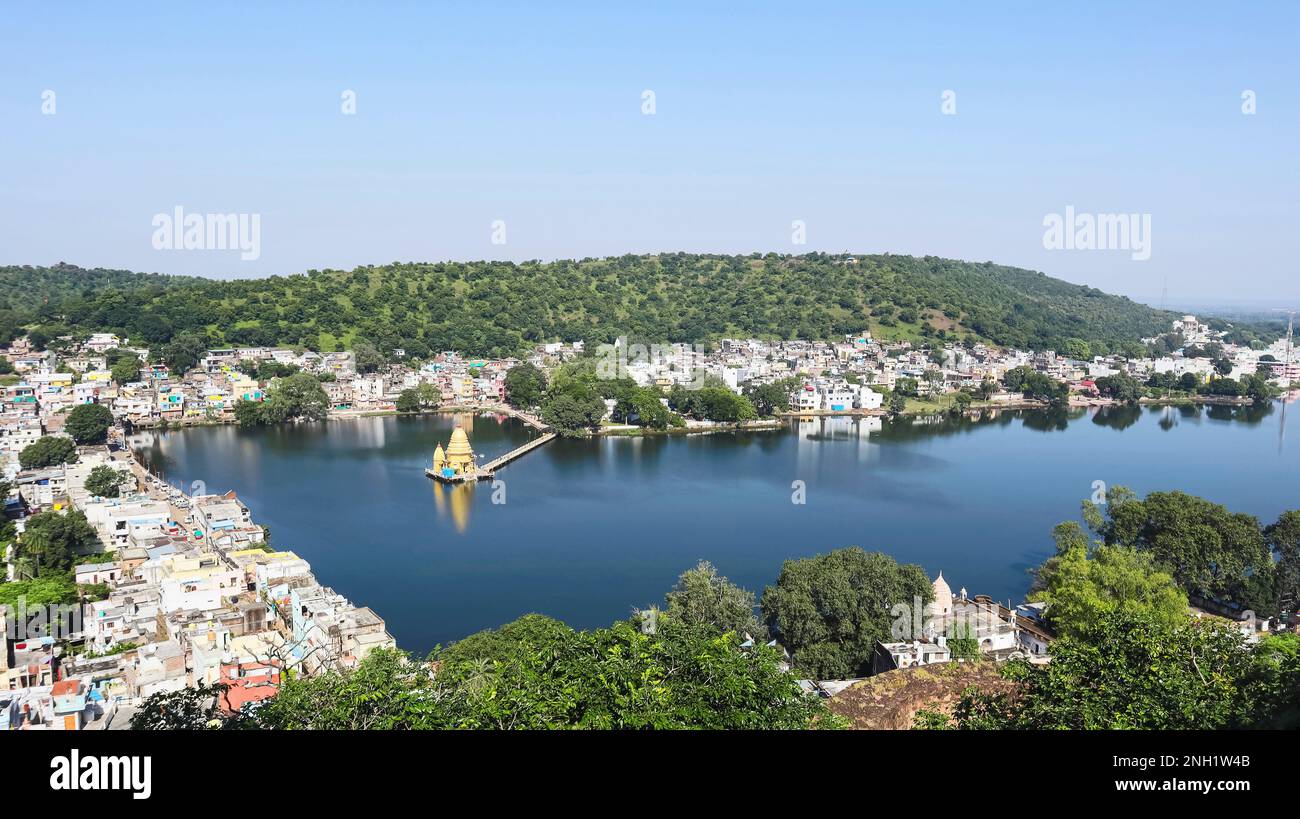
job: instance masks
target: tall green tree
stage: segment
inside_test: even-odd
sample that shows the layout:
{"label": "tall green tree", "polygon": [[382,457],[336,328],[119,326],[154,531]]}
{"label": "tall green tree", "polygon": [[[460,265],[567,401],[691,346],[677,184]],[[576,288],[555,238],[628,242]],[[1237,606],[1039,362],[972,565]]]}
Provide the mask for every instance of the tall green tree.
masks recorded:
{"label": "tall green tree", "polygon": [[139,359],[131,354],[119,358],[111,367],[111,376],[113,381],[119,384],[131,383],[139,380],[141,368]]}
{"label": "tall green tree", "polygon": [[1104,511],[1090,502],[1084,502],[1084,517],[1108,545],[1121,545],[1149,553],[1159,567],[1169,572],[1190,595],[1237,604],[1263,614],[1273,610],[1274,564],[1257,519],[1244,513],[1232,513],[1223,506],[1198,497],[1179,492],[1154,492],[1139,500],[1124,487],[1112,487]]}
{"label": "tall green tree", "polygon": [[100,543],[96,531],[81,511],[72,511],[65,514],[50,511],[40,513],[29,518],[16,548],[16,560],[20,574],[28,578],[42,577],[50,573],[63,573],[70,570],[78,557],[96,549]]}
{"label": "tall green tree", "polygon": [[75,442],[69,438],[62,436],[43,436],[19,452],[19,463],[22,469],[37,469],[64,463],[74,463],[78,458]]}
{"label": "tall green tree", "polygon": [[1129,611],[1168,625],[1176,625],[1187,619],[1189,610],[1187,597],[1172,576],[1157,569],[1152,555],[1129,547],[1100,545],[1091,549],[1086,537],[1075,522],[1058,527],[1058,555],[1043,567],[1038,581],[1042,589],[1030,595],[1030,599],[1047,603],[1046,617],[1058,635],[1077,635],[1085,631],[1092,622],[1115,610]]}
{"label": "tall green tree", "polygon": [[107,438],[107,434],[114,421],[112,413],[106,406],[99,404],[80,404],[68,413],[63,429],[78,445],[83,445],[103,443]]}
{"label": "tall green tree", "polygon": [[132,479],[128,474],[107,464],[101,464],[92,469],[85,482],[85,487],[88,492],[93,495],[106,498],[113,498],[118,497],[122,486]]}
{"label": "tall green tree", "polygon": [[743,636],[747,634],[757,640],[766,637],[766,628],[756,617],[756,599],[753,593],[730,582],[726,577],[719,575],[715,567],[707,561],[700,561],[696,566],[682,573],[673,589],[666,594],[666,614],[681,623],[711,627],[720,633],[728,632]]}
{"label": "tall green tree", "polygon": [[[160,358],[172,372],[179,376],[194,368],[207,350],[207,341],[196,334],[187,332],[178,334],[160,348]],[[154,360],[151,352],[150,360]]]}
{"label": "tall green tree", "polygon": [[1300,510],[1291,510],[1283,513],[1275,523],[1269,525],[1264,531],[1265,542],[1276,556],[1274,588],[1276,602],[1288,613],[1293,612],[1300,607]]}
{"label": "tall green tree", "polygon": [[771,632],[791,653],[793,665],[798,671],[818,679],[848,678],[867,674],[876,641],[890,641],[892,625],[898,617],[890,611],[898,604],[912,610],[933,600],[932,583],[919,565],[900,565],[891,557],[882,553],[868,553],[857,545],[804,559],[786,561],[775,585],[766,588],[761,601],[762,613]]}
{"label": "tall green tree", "polygon": [[263,422],[274,424],[292,420],[322,421],[328,417],[329,399],[319,380],[307,373],[297,373],[274,381],[262,405]]}
{"label": "tall green tree", "polygon": [[514,367],[507,371],[505,382],[506,400],[510,405],[520,409],[529,409],[540,404],[546,389],[545,377],[541,370],[533,364],[525,362]]}

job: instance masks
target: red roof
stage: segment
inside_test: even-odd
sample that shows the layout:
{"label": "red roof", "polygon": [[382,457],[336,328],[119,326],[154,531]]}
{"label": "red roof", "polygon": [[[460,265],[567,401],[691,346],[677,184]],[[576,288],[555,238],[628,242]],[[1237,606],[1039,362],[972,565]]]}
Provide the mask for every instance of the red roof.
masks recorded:
{"label": "red roof", "polygon": [[66,679],[53,683],[51,695],[57,697],[61,696],[74,695],[78,693],[80,688],[80,681],[76,679]]}

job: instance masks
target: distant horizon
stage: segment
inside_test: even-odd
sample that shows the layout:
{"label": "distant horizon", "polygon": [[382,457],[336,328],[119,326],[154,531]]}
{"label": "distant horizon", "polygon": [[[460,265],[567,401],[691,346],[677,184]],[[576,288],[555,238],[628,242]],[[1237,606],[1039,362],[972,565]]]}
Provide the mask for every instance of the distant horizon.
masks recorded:
{"label": "distant horizon", "polygon": [[[560,256],[538,259],[481,258],[409,259],[354,264],[348,267],[328,266],[281,272],[266,272],[224,276],[208,274],[135,269],[92,264],[88,265],[63,259],[47,264],[8,262],[0,266],[20,267],[24,266],[52,268],[62,264],[84,269],[118,270],[138,274],[197,278],[213,281],[231,281],[267,279],[276,276],[306,275],[310,270],[333,270],[348,271],[363,267],[381,267],[394,264],[443,264],[512,263],[517,265],[532,261],[549,264],[561,261],[580,261],[584,259],[612,259],[627,255],[646,257],[681,253],[698,255],[743,256],[775,254],[782,256],[802,256],[814,253],[830,255],[934,257],[974,264],[987,263],[1041,273],[1045,276],[1079,286],[1092,286],[1055,275],[1048,271],[989,259],[985,260],[965,259],[935,254],[916,254],[885,251],[865,252],[848,250],[828,251],[810,249],[797,252],[773,250],[766,251],[730,252],[694,250],[664,250],[648,252],[581,256]],[[1290,302],[1284,299],[1205,297],[1144,296],[1109,291],[1104,288],[1098,288],[1111,295],[1122,296],[1152,308],[1175,312],[1200,310],[1212,312],[1218,308],[1246,313],[1257,313],[1266,319],[1269,312],[1278,311],[1278,320],[1285,320],[1284,309],[1300,309],[1300,299]]]}

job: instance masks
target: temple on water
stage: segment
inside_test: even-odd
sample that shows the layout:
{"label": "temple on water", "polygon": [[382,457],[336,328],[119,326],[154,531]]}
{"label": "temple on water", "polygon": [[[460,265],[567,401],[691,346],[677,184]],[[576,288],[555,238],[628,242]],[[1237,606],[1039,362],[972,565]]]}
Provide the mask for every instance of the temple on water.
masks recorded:
{"label": "temple on water", "polygon": [[450,481],[473,480],[477,478],[475,457],[465,430],[460,426],[455,426],[446,450],[439,444],[434,452],[431,474],[435,477]]}

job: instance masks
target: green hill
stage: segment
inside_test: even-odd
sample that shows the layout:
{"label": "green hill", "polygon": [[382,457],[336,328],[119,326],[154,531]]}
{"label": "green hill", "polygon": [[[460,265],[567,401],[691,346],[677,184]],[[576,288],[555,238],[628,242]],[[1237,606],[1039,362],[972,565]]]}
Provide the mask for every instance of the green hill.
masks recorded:
{"label": "green hill", "polygon": [[678,253],[547,262],[402,263],[256,279],[218,280],[61,266],[0,268],[0,335],[34,324],[45,334],[116,330],[148,344],[161,344],[182,331],[206,335],[210,344],[255,345],[296,344],[330,351],[364,336],[383,350],[402,347],[415,356],[450,348],[481,355],[506,355],[541,340],[609,340],[621,335],[653,341],[701,342],[724,336],[831,339],[868,328],[881,338],[979,340],[1024,348],[1104,352],[1136,347],[1139,338],[1167,330],[1174,314],[1024,269],[932,257],[758,254],[743,256]]}

